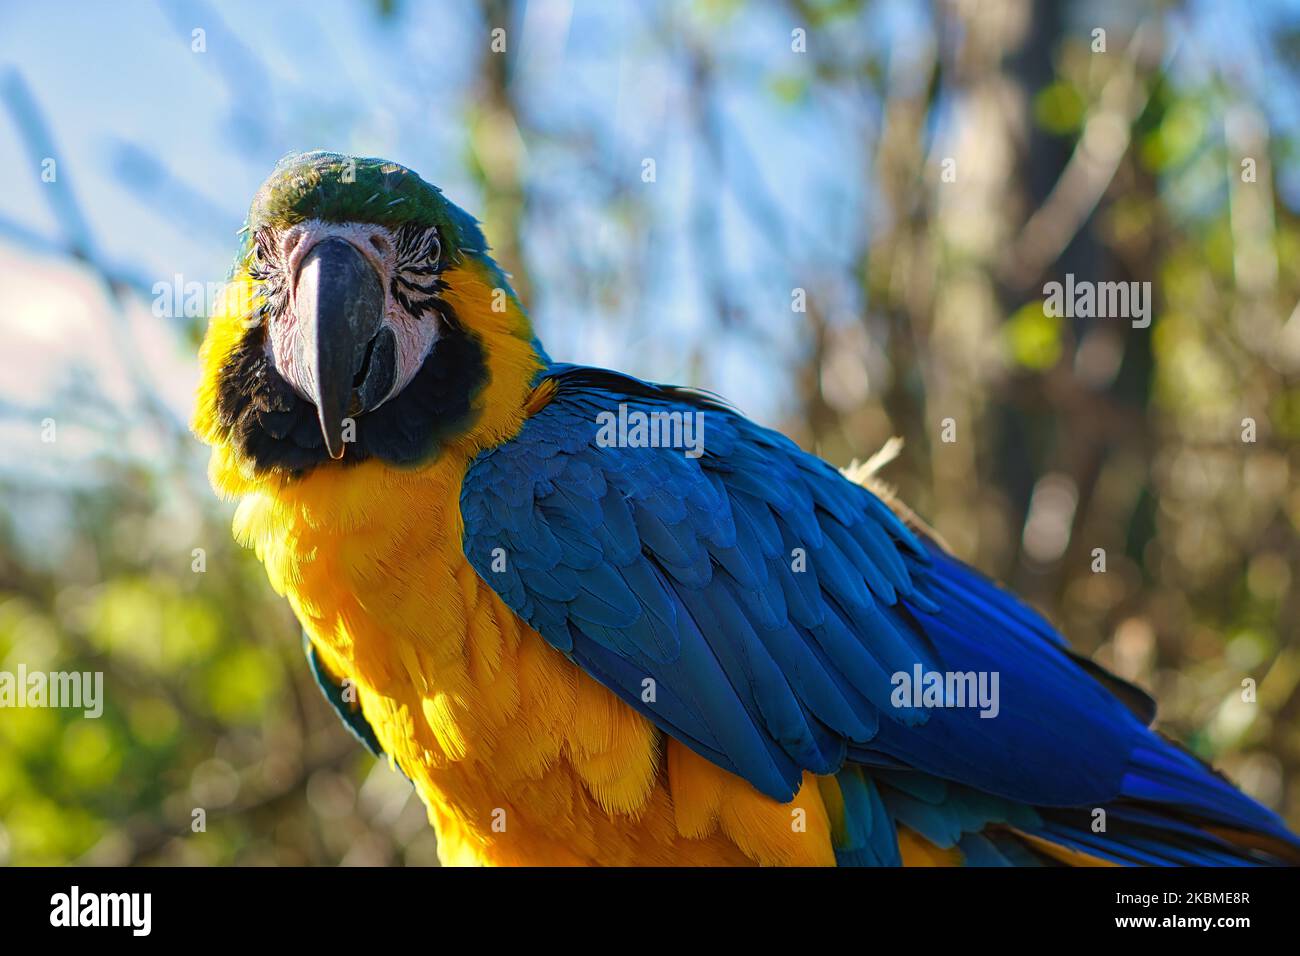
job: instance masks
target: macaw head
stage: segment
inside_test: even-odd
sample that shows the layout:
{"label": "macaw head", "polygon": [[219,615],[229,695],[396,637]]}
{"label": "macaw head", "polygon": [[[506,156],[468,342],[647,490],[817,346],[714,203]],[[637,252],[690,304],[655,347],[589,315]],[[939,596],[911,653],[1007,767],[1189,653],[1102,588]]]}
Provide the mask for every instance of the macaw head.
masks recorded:
{"label": "macaw head", "polygon": [[201,355],[202,377],[194,427],[245,480],[289,480],[319,468],[337,468],[376,459],[402,467],[428,461],[450,444],[485,445],[502,438],[511,410],[520,408],[545,357],[507,279],[491,258],[477,222],[412,171],[393,162],[316,151],[283,158],[253,199],[246,224],[244,245],[223,298],[210,322]]}

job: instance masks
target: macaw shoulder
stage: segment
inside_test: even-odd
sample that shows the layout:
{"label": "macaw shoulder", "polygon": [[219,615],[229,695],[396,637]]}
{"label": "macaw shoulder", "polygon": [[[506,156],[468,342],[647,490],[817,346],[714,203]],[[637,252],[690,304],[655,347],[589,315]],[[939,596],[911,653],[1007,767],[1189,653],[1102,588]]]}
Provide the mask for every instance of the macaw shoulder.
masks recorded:
{"label": "macaw shoulder", "polygon": [[480,456],[468,470],[460,497],[467,555],[489,586],[542,636],[666,732],[777,800],[790,800],[806,772],[832,774],[844,763],[846,740],[871,740],[884,710],[903,722],[926,719],[915,707],[891,707],[889,674],[929,661],[928,650],[906,623],[902,600],[933,610],[920,585],[925,546],[881,501],[784,437],[751,422],[707,393],[645,383],[607,370],[553,365],[546,377],[554,393],[512,440]]}
{"label": "macaw shoulder", "polygon": [[[949,556],[868,490],[775,432],[760,427],[706,394],[648,384],[607,370],[560,366],[549,369],[542,385],[550,394],[513,440],[477,458],[467,471],[461,495],[465,553],[484,581],[539,634],[664,731],[774,799],[790,800],[804,772],[833,775],[847,759],[873,766],[913,766],[1007,797],[1048,805],[1115,795],[1139,725],[1106,685],[1071,658],[1059,633],[1017,599]],[[913,696],[899,701],[896,678],[921,673],[999,676],[1001,692],[1000,720],[981,719],[994,708],[933,708]],[[652,415],[697,415],[698,445],[673,446],[651,431]],[[1054,761],[1056,736],[1067,729],[1087,743],[1078,761]],[[1027,777],[1022,770],[1031,759],[1043,772]]]}

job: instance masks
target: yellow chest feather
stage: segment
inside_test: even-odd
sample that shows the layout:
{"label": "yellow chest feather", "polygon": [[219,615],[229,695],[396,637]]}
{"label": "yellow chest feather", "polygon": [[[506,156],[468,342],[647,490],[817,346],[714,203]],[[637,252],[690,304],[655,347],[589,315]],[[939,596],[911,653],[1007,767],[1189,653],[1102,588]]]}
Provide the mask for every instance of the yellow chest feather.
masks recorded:
{"label": "yellow chest feather", "polygon": [[390,758],[414,783],[430,811],[444,862],[467,864],[664,864],[830,863],[829,822],[816,786],[804,787],[794,804],[780,805],[666,737],[526,626],[478,576],[463,555],[459,493],[467,460],[450,454],[424,469],[402,471],[376,463],[321,469],[272,493],[260,490],[243,496],[234,525],[240,541],[255,548],[276,590],[287,597],[329,671],[355,685],[362,711]]}

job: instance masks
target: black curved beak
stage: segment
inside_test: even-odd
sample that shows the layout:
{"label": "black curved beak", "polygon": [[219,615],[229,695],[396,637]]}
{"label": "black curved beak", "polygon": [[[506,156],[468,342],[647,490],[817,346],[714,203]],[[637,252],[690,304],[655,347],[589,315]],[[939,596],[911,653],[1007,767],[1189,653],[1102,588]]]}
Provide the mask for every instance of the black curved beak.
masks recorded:
{"label": "black curved beak", "polygon": [[382,336],[385,299],[383,286],[374,268],[357,248],[342,238],[329,237],[312,246],[303,260],[296,275],[295,304],[299,327],[299,357],[308,373],[310,398],[315,405],[326,448],[333,459],[342,459],[345,449],[344,420],[385,398],[392,383],[394,341],[390,332]]}

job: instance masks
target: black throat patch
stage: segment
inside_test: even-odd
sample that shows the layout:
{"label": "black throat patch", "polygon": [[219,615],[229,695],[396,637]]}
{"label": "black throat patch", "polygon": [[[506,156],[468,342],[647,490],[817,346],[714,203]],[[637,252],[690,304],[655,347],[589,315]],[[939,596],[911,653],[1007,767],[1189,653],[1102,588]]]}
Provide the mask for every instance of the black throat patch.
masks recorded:
{"label": "black throat patch", "polygon": [[[355,440],[349,443],[341,465],[356,464],[374,458],[396,465],[412,465],[431,458],[445,441],[465,432],[480,412],[474,401],[488,378],[483,349],[477,338],[462,327],[446,304],[439,307],[443,315],[443,332],[410,383],[401,392],[376,409],[356,416]],[[218,419],[238,451],[253,462],[256,473],[278,472],[298,475],[331,460],[325,448],[314,405],[300,397],[278,373],[267,354],[264,322],[250,329],[221,372],[217,401]]]}

